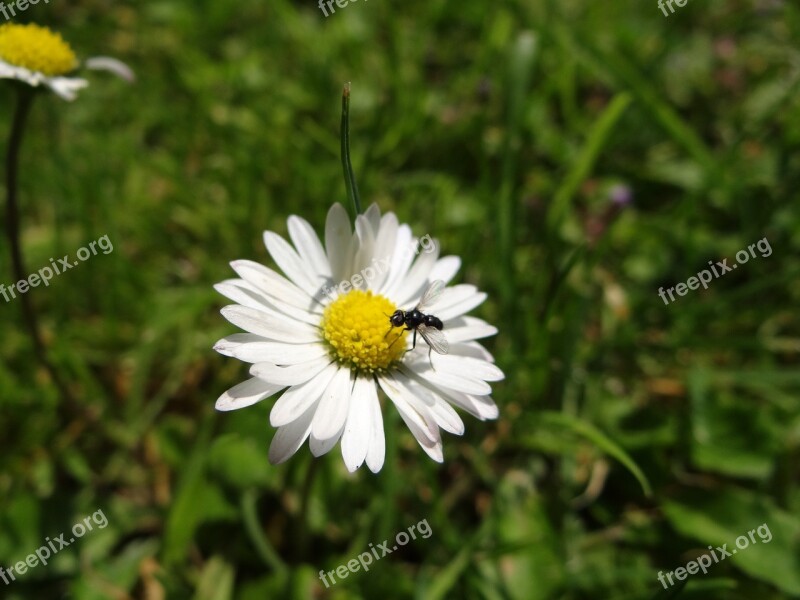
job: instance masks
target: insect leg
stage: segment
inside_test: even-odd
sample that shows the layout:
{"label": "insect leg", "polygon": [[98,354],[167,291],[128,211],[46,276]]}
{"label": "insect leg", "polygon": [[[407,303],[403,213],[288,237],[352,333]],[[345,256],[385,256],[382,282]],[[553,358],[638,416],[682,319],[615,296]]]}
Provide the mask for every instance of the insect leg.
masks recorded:
{"label": "insect leg", "polygon": [[[394,339],[388,347],[389,348],[391,348],[397,340],[401,337],[402,337],[402,330]],[[387,336],[384,336],[384,340],[386,337]]]}
{"label": "insect leg", "polygon": [[436,372],[435,366],[433,365],[432,360],[432,350],[433,350],[432,346],[429,346],[429,354],[428,352],[429,363],[433,371]]}

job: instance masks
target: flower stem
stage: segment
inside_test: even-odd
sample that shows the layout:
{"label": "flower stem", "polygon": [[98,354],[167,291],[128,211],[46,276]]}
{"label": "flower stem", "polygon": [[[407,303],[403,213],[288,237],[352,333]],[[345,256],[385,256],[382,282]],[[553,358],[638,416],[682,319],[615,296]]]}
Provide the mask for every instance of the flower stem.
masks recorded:
{"label": "flower stem", "polygon": [[246,531],[263,562],[271,568],[276,573],[285,574],[288,569],[264,533],[258,520],[257,507],[257,503],[258,497],[255,489],[248,489],[243,494],[241,498],[240,505]]}
{"label": "flower stem", "polygon": [[308,552],[309,528],[309,518],[308,514],[310,498],[315,480],[319,471],[319,460],[312,460],[307,472],[303,485],[299,517],[299,532],[297,536],[297,547],[299,552],[304,556]]}
{"label": "flower stem", "polygon": [[360,198],[356,181],[352,166],[350,155],[349,109],[350,97],[350,82],[344,84],[342,99],[341,141],[341,153],[343,169],[348,195],[353,204],[355,216],[361,214]]}
{"label": "flower stem", "polygon": [[[6,161],[6,230],[11,252],[12,273],[15,281],[27,279],[20,238],[20,219],[18,203],[18,172],[19,154],[23,137],[24,126],[31,107],[34,96],[33,91],[20,87],[18,91],[17,101],[8,142]],[[47,357],[47,353],[41,335],[37,316],[29,295],[21,293],[20,299],[24,321],[33,343],[36,356],[39,362],[49,374],[68,406],[73,407],[75,404],[69,390]]]}

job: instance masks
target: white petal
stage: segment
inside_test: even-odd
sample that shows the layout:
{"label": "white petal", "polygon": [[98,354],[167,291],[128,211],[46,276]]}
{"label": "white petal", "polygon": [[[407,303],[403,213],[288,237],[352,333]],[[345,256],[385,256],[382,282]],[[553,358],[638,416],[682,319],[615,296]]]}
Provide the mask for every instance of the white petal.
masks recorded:
{"label": "white petal", "polygon": [[288,228],[290,237],[300,256],[314,271],[317,275],[327,278],[331,278],[331,268],[324,250],[318,237],[309,223],[305,220],[296,216],[291,216],[288,220]]}
{"label": "white petal", "polygon": [[460,395],[462,396],[455,396],[451,399],[453,403],[474,415],[481,420],[495,420],[499,415],[499,409],[496,404],[490,396]]}
{"label": "white petal", "polygon": [[228,356],[232,356],[233,350],[245,343],[247,343],[266,341],[266,338],[249,333],[237,333],[220,339],[215,345],[213,349],[222,354]]}
{"label": "white petal", "polygon": [[394,250],[392,253],[392,260],[387,278],[380,290],[381,294],[390,298],[394,298],[394,293],[406,275],[414,257],[412,232],[408,225],[403,224],[398,227],[396,237]]}
{"label": "white petal", "polygon": [[478,292],[461,302],[444,309],[437,309],[435,315],[444,321],[463,315],[478,306],[486,300],[487,296],[484,292]]}
{"label": "white petal", "polygon": [[433,415],[438,425],[446,431],[455,435],[463,435],[465,430],[465,426],[462,420],[458,414],[449,403],[442,399],[436,403],[432,410]]}
{"label": "white petal", "polygon": [[466,394],[452,390],[443,388],[436,388],[437,392],[447,401],[465,410],[477,418],[483,421],[496,419],[499,414],[499,410],[493,399],[489,396],[478,396]]}
{"label": "white petal", "polygon": [[309,446],[313,456],[319,457],[324,455],[331,451],[341,437],[344,429],[344,423],[342,423],[341,427],[333,434],[329,437],[324,439],[319,439],[314,436],[312,424],[312,432],[309,438]]}
{"label": "white petal", "polygon": [[337,364],[330,364],[318,374],[305,383],[289,388],[275,403],[270,414],[270,422],[273,427],[278,427],[286,425],[299,417],[311,406],[317,404],[331,380],[338,370]]}
{"label": "white petal", "polygon": [[21,81],[35,87],[45,82],[47,78],[42,73],[31,71],[23,67],[15,66],[0,59],[0,78],[13,79]]}
{"label": "white petal", "polygon": [[323,394],[312,424],[312,438],[322,441],[335,437],[343,429],[349,409],[349,403],[353,385],[351,378],[351,370],[341,367],[331,380]]}
{"label": "white petal", "polygon": [[417,438],[417,440],[421,447],[426,453],[430,458],[439,463],[444,463],[443,448],[441,440],[438,440],[436,443],[429,445]]}
{"label": "white petal", "polygon": [[264,337],[270,340],[299,344],[312,343],[320,341],[320,335],[318,330],[306,324],[301,323],[273,314],[239,305],[230,305],[221,309],[221,313],[228,321],[244,330]]}
{"label": "white petal", "polygon": [[379,205],[374,201],[367,209],[363,214],[370,226],[374,236],[376,236],[380,226],[381,215]]}
{"label": "white petal", "polygon": [[357,250],[353,260],[352,267],[351,280],[353,274],[359,273],[364,269],[369,266],[374,256],[375,240],[376,231],[372,229],[372,225],[365,215],[359,215],[356,219],[355,228],[356,226],[356,243]]}
{"label": "white petal", "polygon": [[338,202],[331,206],[327,216],[325,235],[325,245],[333,279],[336,283],[352,277],[351,266],[352,257],[351,240],[351,225],[346,210]]}
{"label": "white petal", "polygon": [[236,283],[241,282],[248,285],[244,280],[238,279],[233,280],[227,280],[214,285],[214,289],[219,293],[229,299],[243,306],[260,310],[267,306],[263,298],[249,290],[245,287]]}
{"label": "white petal", "polygon": [[443,290],[437,301],[428,307],[432,313],[436,309],[437,314],[471,299],[478,293],[478,288],[470,284],[459,284],[459,285],[448,287]]}
{"label": "white petal", "polygon": [[10,64],[0,59],[0,78],[10,78],[14,79],[18,78],[17,75],[17,68]]}
{"label": "white petal", "polygon": [[45,78],[45,84],[53,90],[58,95],[64,99],[70,101],[74,100],[77,96],[77,91],[88,86],[88,81],[79,78],[59,77]]}
{"label": "white petal", "polygon": [[418,441],[423,438],[429,445],[435,443],[439,438],[438,427],[425,406],[404,388],[398,385],[391,375],[379,375],[378,380],[380,385],[387,397],[392,401]]}
{"label": "white petal", "polygon": [[444,281],[446,285],[454,278],[461,266],[461,259],[456,256],[447,256],[438,260],[431,271],[429,278],[431,281],[440,280]]}
{"label": "white petal", "polygon": [[402,375],[397,374],[397,380],[400,381],[428,405],[432,415],[438,426],[452,434],[459,435],[463,435],[465,428],[464,423],[456,412],[444,398],[440,395],[436,389],[428,387],[415,379]]}
{"label": "white petal", "polygon": [[311,296],[317,295],[323,285],[324,279],[318,278],[311,272],[312,268],[303,261],[291,245],[280,236],[270,231],[265,231],[263,236],[266,248],[276,263],[287,277],[296,285]]}
{"label": "white petal", "polygon": [[489,362],[469,357],[452,355],[437,355],[433,361],[435,371],[440,374],[461,377],[477,379],[490,382],[502,381],[505,377],[504,373],[495,365]]}
{"label": "white petal", "polygon": [[316,406],[311,406],[298,418],[292,422],[278,429],[271,443],[269,451],[269,460],[271,464],[279,464],[286,461],[297,452],[309,435],[311,428],[311,423]]}
{"label": "white petal", "polygon": [[377,394],[377,389],[374,385],[370,394],[369,405],[371,413],[371,433],[369,441],[369,446],[366,457],[366,464],[373,473],[378,473],[382,468],[385,458],[385,440],[382,415],[380,405]]}
{"label": "white petal", "polygon": [[261,264],[246,260],[238,260],[231,263],[232,267],[240,277],[254,286],[270,299],[276,299],[295,307],[310,312],[322,312],[322,306],[301,289],[276,272]]}
{"label": "white petal", "polygon": [[437,440],[432,442],[426,438],[425,431],[420,428],[418,424],[409,417],[408,413],[400,412],[400,415],[415,439],[423,450],[433,459],[438,462],[443,462],[442,444],[437,427]]}
{"label": "white petal", "polygon": [[491,393],[491,386],[484,381],[470,377],[433,370],[427,362],[423,361],[407,362],[407,366],[415,374],[436,386],[463,392],[467,394],[483,395],[487,395]]}
{"label": "white petal", "polygon": [[425,389],[421,390],[416,387],[417,383],[414,379],[413,371],[405,367],[405,371],[393,372],[393,382],[397,385],[402,387],[406,391],[408,396],[413,398],[415,402],[421,402],[428,409],[432,408],[435,403],[435,397]]}
{"label": "white petal", "polygon": [[374,276],[368,281],[370,289],[379,290],[389,275],[389,268],[394,250],[397,236],[398,224],[397,217],[392,213],[387,213],[381,220],[377,236],[375,242],[374,255],[369,266],[374,272]]}
{"label": "white petal", "polygon": [[216,403],[216,409],[220,411],[230,411],[250,406],[276,393],[285,387],[262,381],[256,378],[252,378],[234,386],[220,396]]}
{"label": "white petal", "polygon": [[474,342],[464,342],[450,345],[450,356],[460,356],[472,358],[492,363],[496,362],[493,355],[486,350],[480,343],[472,341]]}
{"label": "white petal", "polygon": [[[273,307],[275,311],[292,318],[297,321],[311,325],[316,328],[320,323],[322,308],[322,304],[314,303],[315,311],[310,311],[292,306],[283,302],[279,299],[273,298],[267,298],[266,300],[269,306]],[[315,312],[318,306],[320,312]]]}
{"label": "white petal", "polygon": [[320,315],[306,311],[268,297],[254,286],[243,279],[232,279],[219,283],[214,286],[219,293],[243,306],[264,312],[278,319],[309,325],[315,328],[320,324]]}
{"label": "white petal", "polygon": [[475,340],[496,335],[498,332],[497,328],[477,318],[463,316],[452,321],[448,322],[445,330],[446,336],[451,345],[462,342]]}
{"label": "white petal", "polygon": [[466,398],[471,402],[473,407],[478,411],[480,418],[489,420],[496,419],[499,415],[499,409],[493,399],[489,396],[477,396],[467,395]]}
{"label": "white petal", "polygon": [[408,305],[418,302],[421,296],[429,284],[431,280],[429,276],[438,257],[438,245],[435,250],[429,253],[425,252],[418,257],[393,298],[397,298],[400,305]]}
{"label": "white petal", "polygon": [[135,76],[132,70],[124,63],[114,58],[102,56],[87,59],[85,63],[86,68],[94,70],[102,70],[110,72],[129,82],[135,81]]}
{"label": "white petal", "polygon": [[323,358],[314,360],[304,363],[281,367],[269,362],[256,363],[251,366],[250,371],[251,375],[272,383],[283,384],[284,387],[298,385],[307,381],[319,373],[333,361],[327,356]]}
{"label": "white petal", "polygon": [[276,312],[281,318],[285,317],[317,327],[320,321],[320,314],[292,306],[273,297],[269,297],[260,290],[250,283],[242,279],[231,279],[216,285],[217,291],[240,304],[275,314]]}
{"label": "white petal", "polygon": [[443,462],[442,446],[439,429],[427,406],[407,390],[390,381],[391,375],[387,377],[379,377],[379,381],[383,390],[395,404],[401,417],[419,444],[430,457],[438,462]]}
{"label": "white petal", "polygon": [[261,341],[242,345],[232,350],[231,356],[245,362],[252,363],[269,362],[281,366],[293,365],[313,361],[328,356],[328,349],[321,344],[290,344],[266,341]]}
{"label": "white petal", "polygon": [[373,428],[372,419],[373,415],[371,402],[377,402],[376,387],[374,379],[363,377],[357,377],[353,389],[341,445],[343,458],[348,471],[353,472],[359,468],[365,461],[369,447]]}

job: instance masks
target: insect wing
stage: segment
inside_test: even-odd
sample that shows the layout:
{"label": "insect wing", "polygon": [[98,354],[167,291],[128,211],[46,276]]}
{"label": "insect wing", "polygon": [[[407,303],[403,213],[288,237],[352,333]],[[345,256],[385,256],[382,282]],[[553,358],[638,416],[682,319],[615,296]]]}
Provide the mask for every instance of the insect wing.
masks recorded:
{"label": "insect wing", "polygon": [[445,283],[441,280],[436,280],[431,283],[424,292],[416,308],[423,313],[425,308],[436,303],[445,287]]}
{"label": "insect wing", "polygon": [[442,331],[433,327],[429,327],[423,324],[416,329],[433,350],[439,354],[448,354],[449,350],[449,343]]}

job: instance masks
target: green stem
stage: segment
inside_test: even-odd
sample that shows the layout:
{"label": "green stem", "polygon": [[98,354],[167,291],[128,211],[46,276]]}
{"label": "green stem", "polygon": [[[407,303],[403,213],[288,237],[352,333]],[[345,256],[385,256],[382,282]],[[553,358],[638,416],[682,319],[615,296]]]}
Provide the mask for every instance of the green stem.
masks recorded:
{"label": "green stem", "polygon": [[262,560],[277,573],[285,573],[288,569],[277,552],[270,543],[263,532],[258,519],[257,510],[257,492],[253,489],[249,489],[242,494],[241,501],[242,514],[246,531]]}
{"label": "green stem", "polygon": [[302,491],[299,519],[299,533],[297,537],[297,547],[303,556],[308,550],[308,542],[310,537],[309,526],[309,518],[308,514],[311,492],[319,470],[319,465],[322,461],[318,459],[313,459],[306,473]]}
{"label": "green stem", "polygon": [[[8,142],[6,161],[6,233],[10,244],[13,279],[18,282],[27,279],[27,272],[25,268],[20,237],[20,218],[18,202],[18,175],[19,155],[23,137],[24,128],[35,94],[26,87],[20,87]],[[69,390],[48,358],[46,350],[41,334],[37,316],[29,295],[20,293],[23,318],[33,343],[36,356],[39,362],[49,374],[68,406],[73,407],[75,403]]]}
{"label": "green stem", "polygon": [[350,154],[349,113],[350,93],[350,82],[347,82],[343,88],[342,101],[341,138],[341,153],[343,169],[348,195],[353,205],[355,216],[361,214],[360,198],[356,181],[352,166]]}

